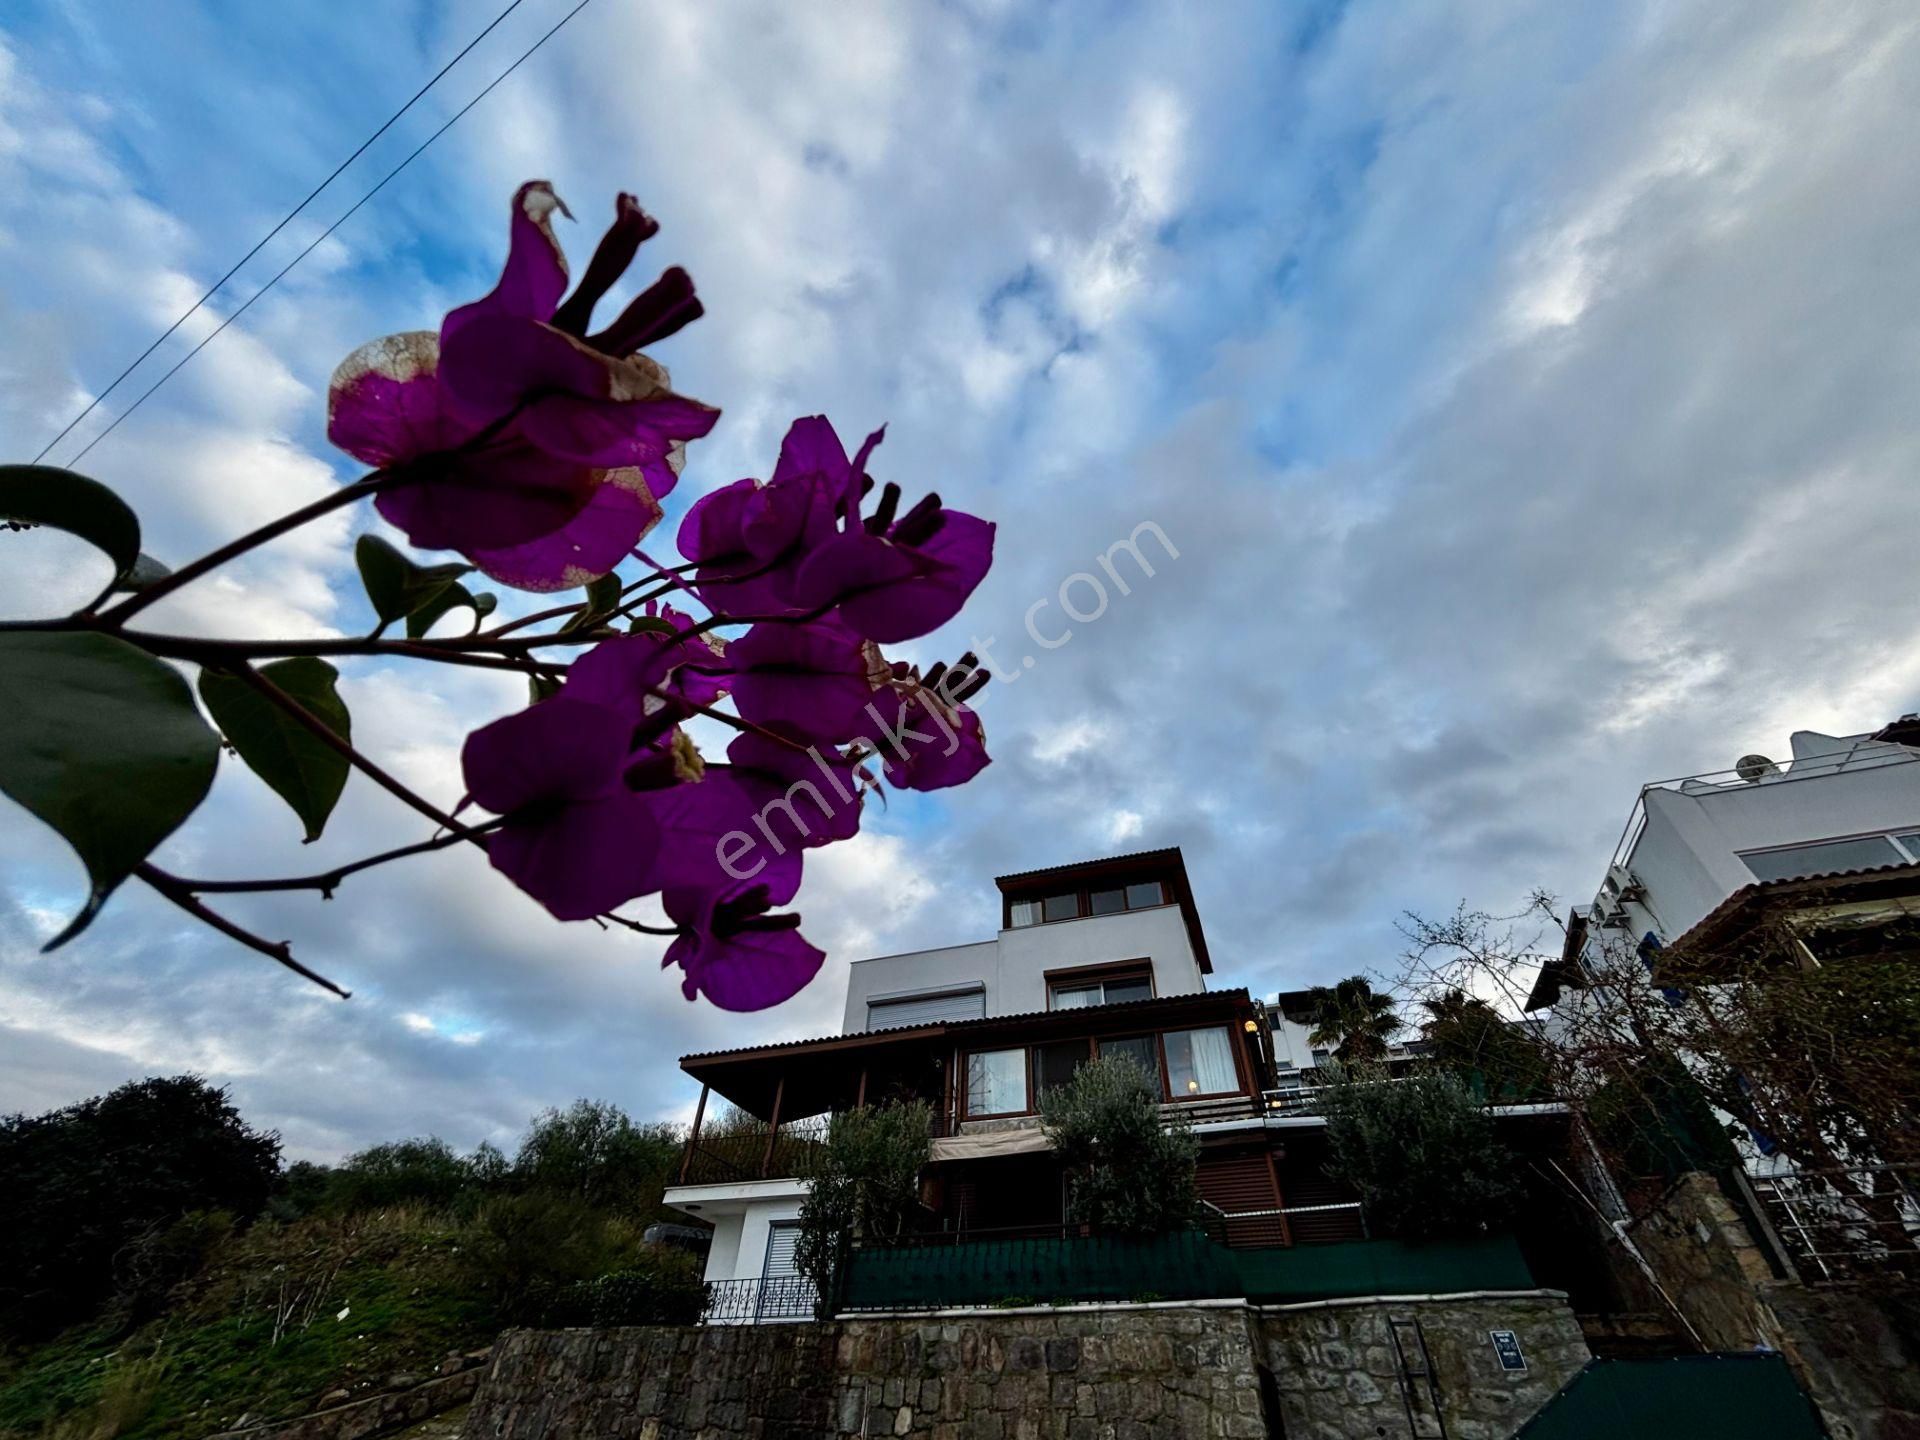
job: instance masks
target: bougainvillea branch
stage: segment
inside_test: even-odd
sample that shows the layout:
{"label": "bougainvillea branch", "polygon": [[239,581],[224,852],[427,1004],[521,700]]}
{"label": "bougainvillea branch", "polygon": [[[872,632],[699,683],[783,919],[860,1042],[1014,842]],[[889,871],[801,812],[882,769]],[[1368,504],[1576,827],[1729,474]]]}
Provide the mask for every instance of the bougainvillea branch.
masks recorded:
{"label": "bougainvillea branch", "polygon": [[[659,225],[625,194],[583,280],[573,288],[550,218],[566,208],[545,182],[529,182],[512,199],[508,256],[493,292],[448,314],[438,331],[388,335],[348,355],[329,385],[328,436],[372,472],[173,571],[141,552],[138,517],[97,480],[41,466],[0,467],[0,517],[11,534],[47,525],[87,539],[113,562],[108,590],[73,614],[0,624],[0,674],[21,702],[0,710],[0,787],[72,844],[92,882],[85,906],[48,948],[81,934],[124,880],[135,876],[193,918],[340,994],[344,991],[202,902],[202,895],[312,890],[328,898],[351,874],[466,843],[555,917],[665,938],[686,995],[742,1011],[782,1002],[823,963],[793,911],[807,850],[854,837],[869,797],[962,784],[988,763],[979,717],[966,704],[988,679],[972,655],[919,672],[878,647],[925,636],[957,615],[992,563],[993,525],[868,473],[885,431],[875,429],[851,457],[824,416],[794,421],[767,480],[743,479],[701,495],[677,527],[682,563],[662,566],[639,547],[719,410],[676,392],[665,369],[644,352],[704,313],[689,275],[671,268],[599,330],[591,315]],[[127,622],[237,557],[361,499],[418,551],[454,552],[458,559],[423,560],[370,531],[354,547],[373,627],[361,636],[208,638],[135,629]],[[433,835],[309,875],[201,880],[172,875],[147,857],[205,801],[224,741],[318,839],[353,772],[434,822]],[[472,731],[461,752],[466,794],[442,805],[405,785],[356,743],[334,661],[453,664],[524,675],[531,703]],[[577,597],[487,626],[499,596],[468,587],[475,574],[512,589]],[[737,732],[724,757],[703,755],[686,726],[699,717]],[[654,897],[671,924],[649,925],[617,911]],[[429,633],[458,613],[465,633]],[[492,818],[458,820],[470,804]]]}

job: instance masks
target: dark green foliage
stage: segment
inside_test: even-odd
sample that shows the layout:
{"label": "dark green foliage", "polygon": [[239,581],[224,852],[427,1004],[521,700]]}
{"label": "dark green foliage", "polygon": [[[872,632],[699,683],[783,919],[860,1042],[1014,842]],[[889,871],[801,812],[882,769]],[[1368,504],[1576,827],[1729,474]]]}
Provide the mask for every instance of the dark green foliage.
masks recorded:
{"label": "dark green foliage", "polygon": [[307,1161],[298,1161],[284,1169],[269,1202],[268,1215],[285,1223],[321,1210],[330,1192],[334,1173],[331,1167]]}
{"label": "dark green foliage", "polygon": [[507,1323],[536,1323],[564,1288],[634,1265],[639,1248],[638,1230],[570,1196],[538,1192],[497,1197],[484,1203],[464,1231],[461,1261],[476,1292],[485,1298],[495,1314]]}
{"label": "dark green foliage", "polygon": [[513,1179],[523,1187],[570,1195],[591,1204],[610,1207],[652,1219],[659,1211],[659,1197],[681,1155],[682,1139],[677,1127],[665,1124],[637,1125],[615,1105],[581,1099],[565,1110],[551,1109],[536,1118],[522,1143],[512,1169]]}
{"label": "dark green foliage", "polygon": [[645,1247],[625,1268],[564,1288],[551,1301],[542,1322],[555,1327],[587,1326],[600,1327],[661,1324],[688,1325],[698,1323],[705,1306],[707,1286],[702,1278],[703,1262],[698,1256],[657,1247]]}
{"label": "dark green foliage", "polygon": [[0,708],[0,789],[63,837],[85,865],[91,884],[88,900],[73,921],[44,948],[53,950],[86,928],[115,889],[199,806],[213,782],[220,747],[179,671],[120,638],[91,632],[0,632],[0,683],[7,700]]}
{"label": "dark green foliage", "polygon": [[1435,1062],[1460,1074],[1489,1101],[1521,1101],[1544,1096],[1550,1089],[1551,1057],[1528,1026],[1507,1021],[1491,1005],[1454,987],[1420,1003],[1430,1016],[1421,1028]]}
{"label": "dark green foliage", "polygon": [[1475,1235],[1500,1227],[1518,1202],[1517,1160],[1496,1137],[1492,1121],[1464,1078],[1441,1069],[1425,1069],[1393,1082],[1369,1072],[1348,1072],[1327,1087],[1323,1096],[1330,1175],[1358,1192],[1372,1235],[1414,1240]]}
{"label": "dark green foliage", "polygon": [[1332,987],[1314,987],[1309,994],[1314,1014],[1314,1027],[1308,1036],[1312,1045],[1332,1047],[1335,1058],[1344,1063],[1377,1061],[1386,1058],[1392,1037],[1403,1029],[1403,1023],[1395,1013],[1391,996],[1374,990],[1365,976],[1356,975],[1340,981]]}
{"label": "dark green foliage", "polygon": [[[318,839],[346,784],[351,765],[345,753],[330,746],[273,700],[240,677],[203,669],[198,684],[200,696],[225,738],[246,765],[286,802],[302,823],[306,842]],[[258,676],[282,692],[344,742],[352,739],[351,715],[337,691],[338,670],[318,657],[296,657],[259,666]]]}
{"label": "dark green foliage", "polygon": [[90,1314],[115,1291],[117,1259],[128,1246],[169,1228],[191,1212],[223,1211],[244,1222],[265,1206],[278,1172],[279,1139],[246,1126],[222,1091],[193,1076],[148,1079],[50,1114],[0,1118],[0,1323],[18,1333],[45,1333]]}
{"label": "dark green foliage", "polygon": [[815,1168],[809,1192],[802,1205],[795,1263],[823,1297],[830,1297],[854,1241],[885,1244],[911,1231],[920,1211],[919,1176],[931,1153],[932,1111],[925,1102],[915,1101],[865,1107],[832,1115],[823,1150],[814,1157]]}
{"label": "dark green foliage", "polygon": [[1143,1236],[1187,1228],[1196,1222],[1200,1204],[1195,1179],[1197,1144],[1183,1119],[1163,1120],[1157,1087],[1131,1060],[1108,1057],[1082,1066],[1070,1083],[1044,1094],[1041,1103],[1042,1123],[1069,1175],[1069,1216],[1100,1234]]}
{"label": "dark green foliage", "polygon": [[441,1139],[427,1137],[379,1144],[350,1156],[333,1173],[326,1204],[349,1213],[405,1205],[448,1208],[475,1186],[474,1165]]}

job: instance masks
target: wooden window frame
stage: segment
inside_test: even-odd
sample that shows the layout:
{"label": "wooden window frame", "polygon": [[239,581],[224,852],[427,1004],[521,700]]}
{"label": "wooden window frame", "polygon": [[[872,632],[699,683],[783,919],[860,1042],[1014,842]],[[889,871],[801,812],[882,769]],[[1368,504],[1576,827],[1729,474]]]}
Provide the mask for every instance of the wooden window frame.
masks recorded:
{"label": "wooden window frame", "polygon": [[[1168,1103],[1200,1102],[1248,1094],[1248,1083],[1240,1046],[1234,1043],[1234,1024],[1228,1021],[1211,1024],[1182,1026],[1158,1032],[1163,1083]],[[1171,1068],[1166,1052],[1168,1038],[1175,1034],[1186,1034],[1215,1029],[1223,1030],[1227,1035],[1230,1055],[1235,1069],[1236,1087],[1231,1090],[1216,1092],[1183,1092],[1174,1095],[1171,1086]]]}
{"label": "wooden window frame", "polygon": [[1070,988],[1098,982],[1103,986],[1109,981],[1145,978],[1149,986],[1149,998],[1160,998],[1151,958],[1139,957],[1127,960],[1058,968],[1043,972],[1048,1011],[1055,1011],[1054,994],[1057,985],[1065,985]]}
{"label": "wooden window frame", "polygon": [[[1090,918],[1104,918],[1179,905],[1173,883],[1160,875],[1140,879],[1092,882],[1069,887],[1038,888],[1029,893],[1003,896],[1003,929],[1032,929]],[[1131,885],[1158,884],[1162,898],[1157,904],[1138,906],[1123,905],[1122,909],[1105,916],[1094,916],[1091,907],[1091,896],[1094,891],[1120,890],[1123,894]],[[1044,919],[1044,901],[1069,894],[1075,898],[1076,914],[1056,920]],[[1015,927],[1012,922],[1012,906],[1017,903],[1031,903],[1040,907],[1041,913],[1030,925]]]}
{"label": "wooden window frame", "polygon": [[[1034,1078],[1034,1045],[1001,1045],[962,1050],[959,1080],[960,1113],[962,1120],[980,1120],[1028,1117],[1037,1114]],[[975,1054],[989,1054],[1002,1053],[1011,1050],[1019,1050],[1024,1058],[1026,1108],[1008,1111],[976,1112],[972,1109],[970,1077],[971,1060]]]}

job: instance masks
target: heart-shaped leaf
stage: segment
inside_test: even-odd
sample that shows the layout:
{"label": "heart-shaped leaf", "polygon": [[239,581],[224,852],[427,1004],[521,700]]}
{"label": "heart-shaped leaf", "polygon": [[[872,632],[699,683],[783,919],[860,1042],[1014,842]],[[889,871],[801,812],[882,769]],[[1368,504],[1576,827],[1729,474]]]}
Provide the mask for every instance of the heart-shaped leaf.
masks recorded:
{"label": "heart-shaped leaf", "polygon": [[563,623],[560,633],[572,633],[584,628],[602,626],[619,607],[624,584],[616,574],[608,574],[588,583],[586,602]]}
{"label": "heart-shaped leaf", "polygon": [[433,602],[462,577],[474,567],[458,563],[418,566],[390,543],[376,536],[364,535],[356,542],[355,557],[366,593],[383,627],[415,613]]}
{"label": "heart-shaped leaf", "polygon": [[140,557],[140,526],[134,511],[108,487],[83,475],[55,467],[32,465],[0,465],[0,520],[18,525],[48,525],[80,537],[105,552],[114,565],[115,580],[132,570]]}
{"label": "heart-shaped leaf", "polygon": [[0,789],[58,832],[86,865],[92,888],[83,911],[45,947],[50,950],[83,931],[118,884],[204,800],[214,776],[220,747],[179,672],[123,640],[96,632],[0,632],[0,689],[8,698],[0,708]]}
{"label": "heart-shaped leaf", "polygon": [[447,586],[429,602],[406,617],[406,627],[409,638],[422,638],[438,620],[455,608],[465,607],[474,611],[474,628],[497,607],[497,596],[487,592],[471,593],[465,586],[456,582]]}
{"label": "heart-shaped leaf", "polygon": [[[307,843],[318,839],[344,788],[351,767],[347,757],[326,744],[276,704],[240,679],[205,670],[199,679],[199,692],[218,726],[244,762],[290,806],[303,823]],[[336,690],[338,671],[329,663],[314,657],[298,657],[260,666],[259,673],[327,726],[345,742],[351,739],[351,716]]]}

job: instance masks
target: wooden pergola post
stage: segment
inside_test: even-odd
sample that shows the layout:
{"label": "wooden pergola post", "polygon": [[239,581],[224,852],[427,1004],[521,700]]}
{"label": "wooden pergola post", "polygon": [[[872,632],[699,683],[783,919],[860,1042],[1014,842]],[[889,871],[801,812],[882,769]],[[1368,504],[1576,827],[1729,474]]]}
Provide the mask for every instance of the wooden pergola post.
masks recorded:
{"label": "wooden pergola post", "polygon": [[769,1131],[761,1168],[761,1178],[768,1178],[780,1124],[784,1092],[784,1074],[777,1079]]}
{"label": "wooden pergola post", "polygon": [[868,1080],[868,1068],[863,1065],[860,1072],[856,1100],[856,1108],[864,1108],[866,1104],[866,1099]]}
{"label": "wooden pergola post", "polygon": [[710,1086],[703,1084],[684,1155],[679,1177],[680,1183],[685,1184],[690,1172],[691,1163],[699,1138]]}

